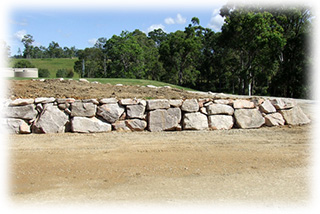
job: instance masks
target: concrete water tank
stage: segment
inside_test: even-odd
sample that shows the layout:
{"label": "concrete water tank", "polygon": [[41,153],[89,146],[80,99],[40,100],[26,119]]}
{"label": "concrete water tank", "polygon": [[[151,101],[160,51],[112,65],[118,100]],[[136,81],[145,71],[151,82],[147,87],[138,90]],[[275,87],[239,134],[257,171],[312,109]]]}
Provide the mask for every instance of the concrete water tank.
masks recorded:
{"label": "concrete water tank", "polygon": [[25,77],[34,78],[38,78],[38,69],[36,68],[14,68],[14,77]]}

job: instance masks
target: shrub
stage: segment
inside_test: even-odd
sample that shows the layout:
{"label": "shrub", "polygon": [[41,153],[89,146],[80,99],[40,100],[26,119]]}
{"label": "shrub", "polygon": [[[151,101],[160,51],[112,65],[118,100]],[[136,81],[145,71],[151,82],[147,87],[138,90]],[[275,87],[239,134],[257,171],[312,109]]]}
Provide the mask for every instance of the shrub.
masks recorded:
{"label": "shrub", "polygon": [[56,74],[57,79],[58,78],[62,78],[60,77],[65,78],[63,77],[72,78],[74,75],[74,73],[72,69],[59,69]]}
{"label": "shrub", "polygon": [[66,69],[59,69],[56,74],[57,79],[58,78],[62,78],[67,76],[67,74]]}
{"label": "shrub", "polygon": [[50,73],[48,69],[40,68],[39,68],[38,72],[38,76],[41,77],[46,78],[50,77]]}
{"label": "shrub", "polygon": [[19,61],[14,64],[14,68],[35,68],[35,64],[34,66],[30,61],[25,60],[21,60]]}

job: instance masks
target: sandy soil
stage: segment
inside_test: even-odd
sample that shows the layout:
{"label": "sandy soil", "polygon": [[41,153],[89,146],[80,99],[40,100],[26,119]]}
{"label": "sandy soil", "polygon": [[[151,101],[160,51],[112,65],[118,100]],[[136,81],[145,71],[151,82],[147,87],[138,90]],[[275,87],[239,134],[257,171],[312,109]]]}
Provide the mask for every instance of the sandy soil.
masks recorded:
{"label": "sandy soil", "polygon": [[247,130],[234,129],[226,131],[193,131],[149,133],[151,132],[84,134],[75,134],[71,133],[46,135],[11,135],[9,145],[11,156],[10,163],[11,197],[15,202],[50,203],[126,203],[124,202],[174,204],[186,202],[193,204],[202,203],[232,203],[236,204],[251,203],[266,205],[291,204],[305,204],[310,198],[311,189],[309,180],[310,152],[312,138],[309,132],[311,125],[289,127],[288,126]]}
{"label": "sandy soil", "polygon": [[61,81],[57,79],[48,79],[43,82],[28,80],[8,80],[8,88],[7,97],[12,99],[21,98],[53,97],[58,98],[65,98],[69,97],[77,99],[102,98],[108,98],[112,97],[119,98],[133,98],[154,99],[158,98],[173,99],[201,98],[206,98],[211,97],[207,94],[203,94],[205,95],[190,93],[180,89],[160,87],[161,88],[153,88],[138,86],[128,86],[130,85],[117,86],[109,84],[100,84],[81,82],[74,80],[65,80]]}

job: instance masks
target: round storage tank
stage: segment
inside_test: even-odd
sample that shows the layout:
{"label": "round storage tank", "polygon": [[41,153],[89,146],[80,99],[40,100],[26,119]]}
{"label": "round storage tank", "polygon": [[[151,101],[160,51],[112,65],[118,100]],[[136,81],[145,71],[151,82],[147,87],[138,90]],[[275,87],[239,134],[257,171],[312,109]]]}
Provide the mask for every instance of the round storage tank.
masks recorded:
{"label": "round storage tank", "polygon": [[25,77],[34,78],[38,78],[38,69],[36,68],[20,68],[16,69],[15,67],[14,72],[14,76],[17,77]]}

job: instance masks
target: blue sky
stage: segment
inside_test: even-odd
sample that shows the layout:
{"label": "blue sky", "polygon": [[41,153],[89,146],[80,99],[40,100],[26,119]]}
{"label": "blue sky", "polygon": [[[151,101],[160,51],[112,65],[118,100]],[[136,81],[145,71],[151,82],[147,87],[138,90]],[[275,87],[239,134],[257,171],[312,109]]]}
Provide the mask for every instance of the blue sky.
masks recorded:
{"label": "blue sky", "polygon": [[69,7],[55,7],[53,8],[48,5],[33,8],[31,7],[12,7],[8,16],[8,23],[7,42],[11,48],[11,55],[17,54],[18,47],[23,51],[23,45],[20,39],[26,34],[31,34],[35,41],[33,45],[48,47],[49,43],[53,41],[58,42],[61,47],[67,46],[68,47],[74,46],[79,49],[88,47],[92,47],[97,38],[102,37],[111,38],[113,34],[118,35],[124,30],[132,31],[138,29],[146,33],[156,28],[161,28],[168,33],[178,30],[183,30],[191,21],[191,17],[198,17],[202,26],[211,28],[215,31],[219,31],[224,19],[219,14],[220,7],[226,4],[226,0],[198,7],[193,7],[188,4],[185,7],[167,4],[161,5],[154,5],[143,7],[136,6],[132,8],[128,7],[121,8],[120,6],[97,5],[88,8],[84,7],[75,8]]}

